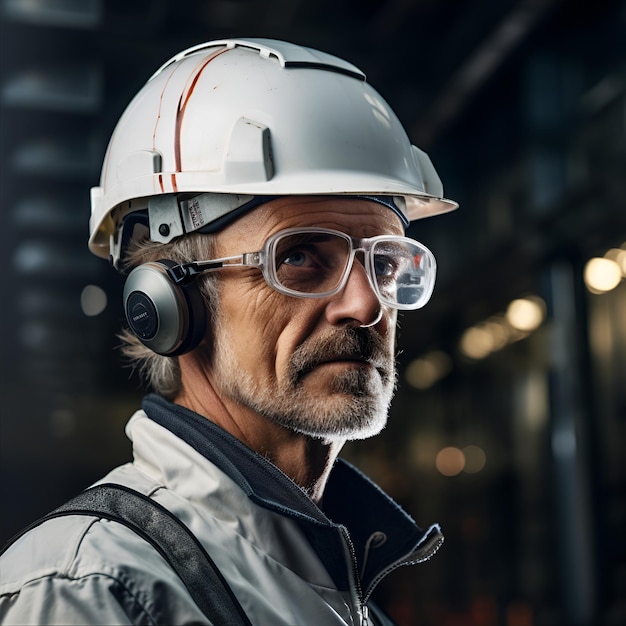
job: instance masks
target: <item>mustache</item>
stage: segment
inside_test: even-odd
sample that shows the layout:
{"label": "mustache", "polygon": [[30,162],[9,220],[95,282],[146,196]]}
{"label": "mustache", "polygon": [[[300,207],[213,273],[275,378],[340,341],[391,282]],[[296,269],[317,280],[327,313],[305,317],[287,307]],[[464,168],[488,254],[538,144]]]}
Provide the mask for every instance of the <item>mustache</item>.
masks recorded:
{"label": "mustache", "polygon": [[393,356],[386,341],[376,331],[369,327],[356,327],[336,331],[329,335],[321,337],[311,337],[297,347],[290,360],[292,378],[296,380],[323,363],[336,360],[358,360],[370,363],[376,367],[382,374],[388,374],[393,367]]}

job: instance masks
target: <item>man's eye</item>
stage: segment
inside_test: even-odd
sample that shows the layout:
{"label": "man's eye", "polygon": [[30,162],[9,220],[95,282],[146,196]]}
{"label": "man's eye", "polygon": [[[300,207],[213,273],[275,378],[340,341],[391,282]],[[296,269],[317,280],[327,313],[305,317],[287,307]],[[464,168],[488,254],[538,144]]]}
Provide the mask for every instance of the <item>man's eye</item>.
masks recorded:
{"label": "man's eye", "polygon": [[376,276],[383,277],[391,277],[395,275],[397,267],[395,262],[390,257],[382,256],[376,256],[374,261],[374,265]]}
{"label": "man's eye", "polygon": [[294,251],[289,253],[282,259],[282,263],[298,267],[304,266],[307,262],[308,258],[307,254],[303,251]]}

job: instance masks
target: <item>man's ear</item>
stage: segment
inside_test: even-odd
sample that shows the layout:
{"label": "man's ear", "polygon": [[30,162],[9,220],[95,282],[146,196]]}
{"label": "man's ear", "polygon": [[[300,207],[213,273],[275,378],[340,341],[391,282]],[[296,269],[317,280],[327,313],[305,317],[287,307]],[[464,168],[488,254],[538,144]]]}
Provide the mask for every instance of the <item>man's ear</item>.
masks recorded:
{"label": "man's ear", "polygon": [[165,259],[140,265],[131,271],[125,283],[123,297],[124,309],[130,329],[146,347],[163,356],[175,356],[183,354],[195,348],[205,336],[207,327],[207,308],[196,281],[177,284],[169,277],[168,269],[177,265],[173,261]]}

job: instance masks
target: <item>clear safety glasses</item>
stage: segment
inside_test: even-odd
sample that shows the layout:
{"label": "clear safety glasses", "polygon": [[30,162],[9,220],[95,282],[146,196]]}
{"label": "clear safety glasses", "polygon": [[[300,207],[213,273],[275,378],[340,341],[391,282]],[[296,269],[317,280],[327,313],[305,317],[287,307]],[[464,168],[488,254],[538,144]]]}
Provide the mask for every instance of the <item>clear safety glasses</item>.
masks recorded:
{"label": "clear safety glasses", "polygon": [[343,232],[330,229],[313,228],[291,228],[277,232],[267,239],[262,250],[219,259],[196,261],[175,266],[168,271],[171,277],[176,283],[187,282],[200,273],[238,266],[255,267],[261,270],[267,284],[279,292],[290,296],[310,298],[323,298],[340,292],[347,283],[357,251],[363,253],[363,264],[372,287],[382,304],[396,309],[409,310],[420,308],[428,302],[433,290],[436,272],[436,264],[433,254],[419,242],[406,237],[385,235],[361,239],[353,238]]}

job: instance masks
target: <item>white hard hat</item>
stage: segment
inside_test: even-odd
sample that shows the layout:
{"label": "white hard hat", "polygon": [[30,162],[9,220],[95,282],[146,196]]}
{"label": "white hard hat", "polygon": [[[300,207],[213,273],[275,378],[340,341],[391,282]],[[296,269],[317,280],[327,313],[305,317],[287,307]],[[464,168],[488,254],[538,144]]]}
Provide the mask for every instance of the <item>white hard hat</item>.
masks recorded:
{"label": "white hard hat", "polygon": [[251,207],[278,195],[345,195],[374,197],[392,207],[404,222],[452,210],[458,204],[444,198],[441,182],[427,155],[411,144],[395,113],[366,81],[363,73],[348,62],[319,51],[279,41],[264,39],[210,41],[180,53],[156,72],[129,105],[117,125],[107,149],[99,187],[93,187],[89,247],[94,254],[118,262],[122,240],[122,223],[129,214],[141,212],[149,216],[150,239],[163,242],[196,229],[215,230]]}

